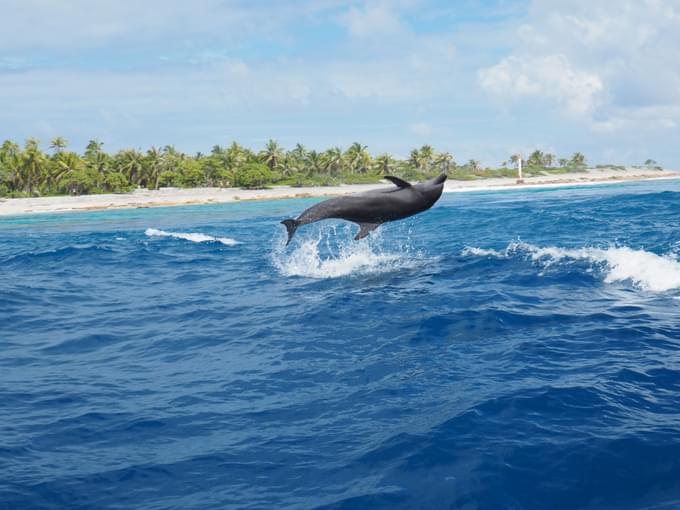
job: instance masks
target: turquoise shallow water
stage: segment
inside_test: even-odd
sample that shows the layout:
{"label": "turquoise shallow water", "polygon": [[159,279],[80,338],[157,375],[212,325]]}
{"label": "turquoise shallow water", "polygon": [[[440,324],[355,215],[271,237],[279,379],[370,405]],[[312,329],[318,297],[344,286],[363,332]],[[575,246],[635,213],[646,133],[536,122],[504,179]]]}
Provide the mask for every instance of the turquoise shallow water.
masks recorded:
{"label": "turquoise shallow water", "polygon": [[661,182],[561,189],[444,195],[432,211],[385,227],[365,242],[352,242],[354,228],[340,222],[303,227],[287,250],[281,219],[298,214],[315,199],[4,218],[0,227],[0,508],[514,508],[672,509],[680,504],[680,182]]}

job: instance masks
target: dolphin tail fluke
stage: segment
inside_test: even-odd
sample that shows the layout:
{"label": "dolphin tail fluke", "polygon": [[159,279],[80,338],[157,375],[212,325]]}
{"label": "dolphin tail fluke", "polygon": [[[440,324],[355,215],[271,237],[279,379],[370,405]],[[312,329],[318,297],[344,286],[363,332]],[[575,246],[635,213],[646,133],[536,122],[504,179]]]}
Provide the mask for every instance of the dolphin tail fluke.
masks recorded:
{"label": "dolphin tail fluke", "polygon": [[287,219],[281,222],[287,229],[288,239],[286,244],[287,246],[290,242],[294,234],[299,226],[299,222],[297,220],[293,219]]}

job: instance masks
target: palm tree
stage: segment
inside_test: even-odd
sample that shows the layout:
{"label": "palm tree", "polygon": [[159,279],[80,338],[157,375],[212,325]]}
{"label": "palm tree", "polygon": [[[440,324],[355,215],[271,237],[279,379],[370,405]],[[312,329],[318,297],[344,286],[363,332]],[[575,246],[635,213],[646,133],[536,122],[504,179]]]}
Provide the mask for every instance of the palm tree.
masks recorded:
{"label": "palm tree", "polygon": [[260,153],[260,157],[263,163],[264,163],[269,167],[270,171],[275,172],[279,166],[284,156],[284,152],[277,142],[271,139],[270,139],[267,144],[264,150]]}
{"label": "palm tree", "polygon": [[84,155],[87,158],[103,153],[103,143],[95,139],[91,139],[86,146],[85,150]]}
{"label": "palm tree", "polygon": [[305,168],[304,172],[308,177],[314,174],[320,173],[323,167],[323,159],[321,154],[316,151],[312,150],[307,153]]}
{"label": "palm tree", "polygon": [[0,180],[7,186],[8,190],[15,190],[19,187],[21,159],[21,151],[18,145],[10,140],[5,140],[0,148]]}
{"label": "palm tree", "polygon": [[250,153],[236,142],[233,142],[224,152],[224,161],[227,168],[228,169],[236,173],[247,161]]}
{"label": "palm tree", "polygon": [[342,168],[344,164],[344,160],[342,150],[338,147],[334,147],[324,152],[321,157],[324,170],[332,176],[337,175]]}
{"label": "palm tree", "polygon": [[303,166],[303,162],[299,160],[293,156],[292,152],[284,154],[280,167],[280,172],[282,176],[287,177],[299,172]]}
{"label": "palm tree", "polygon": [[101,150],[101,144],[99,144],[98,148],[92,148],[92,150],[86,150],[84,159],[86,166],[94,171],[101,176],[104,176],[109,170],[110,156]]}
{"label": "palm tree", "polygon": [[543,166],[544,160],[544,154],[539,150],[534,150],[530,155],[527,160],[527,166],[539,167]]}
{"label": "palm tree", "polygon": [[467,164],[467,165],[471,170],[474,173],[478,173],[481,169],[481,164],[478,160],[472,159],[471,158]]}
{"label": "palm tree", "polygon": [[136,186],[141,184],[141,182],[144,176],[144,165],[143,156],[139,151],[132,149],[122,151],[119,155],[120,160],[118,167],[119,171],[127,176],[129,183]]}
{"label": "palm tree", "polygon": [[50,144],[50,148],[57,154],[64,151],[68,143],[66,139],[60,136],[56,136],[51,139]]}
{"label": "palm tree", "polygon": [[570,162],[573,166],[579,166],[577,167],[585,166],[586,164],[586,160],[585,156],[581,153],[577,152],[573,154],[573,155]]}
{"label": "palm tree", "polygon": [[22,159],[20,169],[20,178],[25,192],[32,193],[35,186],[45,173],[46,157],[39,148],[39,141],[34,138],[29,138],[26,142],[24,150],[22,154]]}
{"label": "palm tree", "polygon": [[152,146],[147,152],[144,162],[144,184],[150,189],[158,189],[160,176],[164,169],[164,156],[158,148]]}
{"label": "palm tree", "polygon": [[92,169],[102,178],[109,170],[110,156],[103,151],[103,143],[95,139],[93,139],[88,141],[84,153],[84,158],[86,167]]}
{"label": "palm tree", "polygon": [[558,165],[563,168],[568,166],[570,161],[565,158],[561,158],[559,159],[558,160]]}
{"label": "palm tree", "polygon": [[434,158],[434,150],[431,146],[426,144],[421,147],[419,151],[420,155],[423,165],[423,169],[428,170],[430,167]]}
{"label": "palm tree", "polygon": [[59,152],[50,168],[50,172],[48,178],[48,184],[53,190],[57,189],[59,184],[65,175],[83,170],[83,161],[77,153],[73,152]]}
{"label": "palm tree", "polygon": [[408,165],[415,169],[419,169],[421,165],[420,154],[418,150],[416,149],[412,149],[409,154],[409,157],[407,161]]}
{"label": "palm tree", "polygon": [[292,151],[290,151],[290,155],[297,160],[301,162],[305,161],[307,157],[307,151],[303,144],[298,143]]}
{"label": "palm tree", "polygon": [[390,175],[395,167],[396,162],[390,155],[386,154],[382,154],[374,159],[374,165],[376,169],[380,175]]}
{"label": "palm tree", "polygon": [[413,149],[410,153],[409,160],[408,158],[408,163],[411,167],[420,172],[424,171],[425,166],[427,161],[423,158],[423,155],[419,149]]}
{"label": "palm tree", "polygon": [[5,140],[0,148],[0,159],[5,161],[5,158],[15,157],[19,157],[20,150],[19,145],[9,140]]}
{"label": "palm tree", "polygon": [[348,165],[350,173],[365,173],[369,167],[371,158],[367,150],[367,147],[355,141],[347,150],[345,153],[345,159]]}
{"label": "palm tree", "polygon": [[546,153],[543,157],[543,166],[547,167],[551,167],[553,164],[555,160],[555,155],[550,153]]}
{"label": "palm tree", "polygon": [[439,154],[435,157],[434,164],[439,167],[440,171],[444,173],[448,173],[451,167],[456,165],[450,153],[444,152]]}

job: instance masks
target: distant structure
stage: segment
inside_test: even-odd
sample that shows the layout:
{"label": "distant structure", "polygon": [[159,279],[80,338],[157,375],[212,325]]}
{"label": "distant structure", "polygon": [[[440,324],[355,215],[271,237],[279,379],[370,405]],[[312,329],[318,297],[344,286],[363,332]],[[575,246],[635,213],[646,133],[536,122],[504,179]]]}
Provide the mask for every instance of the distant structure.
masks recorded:
{"label": "distant structure", "polygon": [[517,160],[518,178],[516,182],[516,184],[523,184],[524,182],[522,172],[522,158],[521,154],[517,154]]}

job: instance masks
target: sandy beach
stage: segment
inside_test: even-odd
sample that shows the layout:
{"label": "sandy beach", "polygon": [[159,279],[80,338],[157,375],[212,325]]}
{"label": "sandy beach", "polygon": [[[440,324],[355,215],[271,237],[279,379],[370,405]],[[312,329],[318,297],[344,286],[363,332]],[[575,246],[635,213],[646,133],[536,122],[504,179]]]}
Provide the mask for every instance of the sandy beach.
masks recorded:
{"label": "sandy beach", "polygon": [[[189,189],[167,188],[156,190],[139,189],[129,193],[10,199],[0,199],[0,216],[110,209],[161,207],[221,203],[241,201],[335,196],[385,187],[386,183],[364,185],[346,185],[323,187],[300,187],[278,186],[262,190],[249,190],[234,188],[193,188]],[[557,174],[524,178],[523,184],[517,184],[516,179],[506,178],[492,178],[473,181],[462,181],[450,180],[446,182],[445,192],[462,192],[576,185],[604,184],[638,180],[680,178],[680,172],[676,171],[629,167],[624,170],[604,169],[590,169],[586,172]]]}

